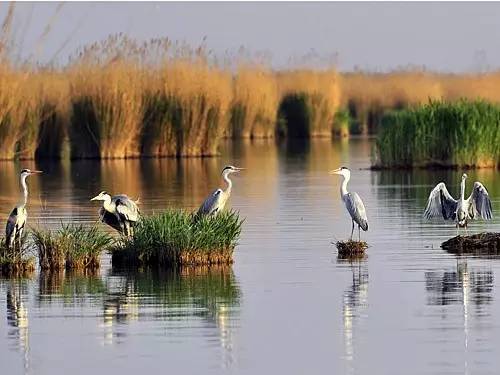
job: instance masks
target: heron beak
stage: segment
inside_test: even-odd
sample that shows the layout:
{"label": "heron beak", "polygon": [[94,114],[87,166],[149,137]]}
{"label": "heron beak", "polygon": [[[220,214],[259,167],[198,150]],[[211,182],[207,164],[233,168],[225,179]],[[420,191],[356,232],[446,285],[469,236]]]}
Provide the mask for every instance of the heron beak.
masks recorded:
{"label": "heron beak", "polygon": [[331,175],[336,174],[340,174],[340,170],[342,169],[338,168],[334,170],[332,170],[328,173]]}
{"label": "heron beak", "polygon": [[43,171],[37,170],[33,170],[29,172],[31,173],[29,174],[38,174],[43,173]]}
{"label": "heron beak", "polygon": [[96,196],[92,198],[91,197],[90,201],[95,201],[99,199],[99,196]]}
{"label": "heron beak", "polygon": [[235,167],[235,170],[238,172],[246,169],[247,168],[243,168]]}

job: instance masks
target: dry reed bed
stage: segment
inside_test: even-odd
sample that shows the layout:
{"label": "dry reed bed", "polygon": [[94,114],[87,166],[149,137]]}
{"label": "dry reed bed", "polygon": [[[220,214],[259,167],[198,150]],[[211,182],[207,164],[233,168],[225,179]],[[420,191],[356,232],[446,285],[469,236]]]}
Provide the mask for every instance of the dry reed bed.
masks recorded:
{"label": "dry reed bed", "polygon": [[500,72],[469,74],[441,74],[432,72],[408,70],[409,71],[396,71],[388,73],[372,73],[364,72],[346,73],[340,75],[341,107],[347,109],[352,119],[352,131],[356,133],[373,134],[377,133],[384,114],[390,110],[406,108],[410,106],[426,104],[430,100],[437,100],[456,101],[462,98],[473,99],[482,99],[497,103],[500,103]]}
{"label": "dry reed bed", "polygon": [[415,71],[397,71],[389,73],[337,73],[334,69],[320,70],[308,69],[273,71],[264,66],[246,63],[231,67],[220,64],[202,47],[195,49],[163,38],[140,44],[121,36],[116,36],[84,48],[67,67],[61,69],[10,67],[6,62],[0,65],[0,159],[60,158],[65,155],[67,144],[72,158],[109,158],[217,155],[220,138],[224,136],[239,138],[270,138],[278,134],[294,137],[331,137],[333,132],[344,137],[351,132],[364,134],[377,132],[383,116],[388,111],[427,103],[429,99],[457,100],[461,98],[481,98],[495,102],[500,102],[500,73],[457,75]]}
{"label": "dry reed bed", "polygon": [[314,137],[332,137],[334,117],[340,103],[339,76],[334,69],[322,71],[304,70],[297,70],[277,73],[278,86],[281,99],[278,111],[279,130],[281,134],[291,137],[307,138]]}

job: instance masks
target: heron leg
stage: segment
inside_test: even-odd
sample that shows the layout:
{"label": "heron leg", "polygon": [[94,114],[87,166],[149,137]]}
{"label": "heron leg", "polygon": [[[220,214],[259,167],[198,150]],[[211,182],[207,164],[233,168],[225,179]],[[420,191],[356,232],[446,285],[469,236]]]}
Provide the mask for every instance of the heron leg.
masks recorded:
{"label": "heron leg", "polygon": [[20,228],[17,234],[18,234],[18,251],[20,257],[21,255],[22,241],[22,237],[24,228]]}
{"label": "heron leg", "polygon": [[352,241],[354,229],[354,222],[352,219],[352,227],[350,239]]}
{"label": "heron leg", "polygon": [[358,224],[358,241],[360,241],[360,227]]}
{"label": "heron leg", "polygon": [[127,221],[125,221],[125,227],[126,233],[125,233],[127,237],[131,236],[131,230],[130,223],[127,219]]}

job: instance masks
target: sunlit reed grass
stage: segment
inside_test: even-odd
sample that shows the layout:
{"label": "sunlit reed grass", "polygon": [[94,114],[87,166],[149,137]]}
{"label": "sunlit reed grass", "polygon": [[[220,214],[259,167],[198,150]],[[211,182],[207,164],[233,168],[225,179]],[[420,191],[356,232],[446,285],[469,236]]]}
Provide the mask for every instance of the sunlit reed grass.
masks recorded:
{"label": "sunlit reed grass", "polygon": [[159,67],[157,71],[147,77],[148,84],[144,94],[144,128],[142,144],[143,156],[211,156],[218,154],[218,145],[224,131],[228,125],[229,106],[231,99],[231,75],[227,72],[215,67],[210,66],[202,61],[179,60],[172,62],[166,62]]}
{"label": "sunlit reed grass", "polygon": [[291,137],[307,138],[312,137],[332,137],[334,118],[340,102],[339,76],[334,69],[324,71],[300,70],[277,73],[278,84],[281,100],[279,107],[279,118],[281,126],[279,130],[281,134]]}
{"label": "sunlit reed grass", "polygon": [[71,79],[70,91],[72,112],[70,128],[71,158],[116,158],[135,157],[139,155],[140,138],[142,123],[141,70],[130,64],[122,62],[117,62],[107,66],[89,67],[75,67]]}
{"label": "sunlit reed grass", "polygon": [[414,72],[397,71],[389,73],[371,73],[359,72],[342,74],[340,81],[342,96],[342,107],[347,108],[354,121],[354,132],[363,134],[376,133],[384,113],[391,110],[405,108],[411,105],[427,103],[429,99],[441,99],[444,93],[440,76],[435,74],[424,72]]}
{"label": "sunlit reed grass", "polygon": [[33,230],[34,245],[38,253],[40,268],[49,270],[74,269],[94,269],[100,267],[100,257],[101,253],[113,244],[113,240],[109,235],[98,230],[97,226],[87,227],[81,224],[65,224],[59,230],[41,229],[37,229]]}
{"label": "sunlit reed grass", "polygon": [[124,265],[141,266],[145,265],[149,266],[168,267],[182,265],[224,264],[232,263],[232,255],[241,231],[242,222],[237,213],[231,211],[222,213],[217,216],[208,216],[195,220],[192,214],[184,211],[176,210],[171,210],[143,218],[136,228],[133,238],[124,239],[122,244],[116,247],[113,251],[112,261],[114,266]]}
{"label": "sunlit reed grass", "polygon": [[430,166],[453,167],[497,167],[500,160],[500,105],[479,100],[473,101],[468,101],[464,99],[453,103],[441,101],[432,101],[425,105],[386,114],[382,122],[382,126],[377,141],[375,167],[425,167]]}
{"label": "sunlit reed grass", "polygon": [[233,81],[233,96],[231,106],[231,110],[230,125],[228,131],[229,135],[234,138],[269,138],[274,137],[276,130],[277,117],[279,97],[276,77],[269,71],[262,68],[254,67],[240,67]]}

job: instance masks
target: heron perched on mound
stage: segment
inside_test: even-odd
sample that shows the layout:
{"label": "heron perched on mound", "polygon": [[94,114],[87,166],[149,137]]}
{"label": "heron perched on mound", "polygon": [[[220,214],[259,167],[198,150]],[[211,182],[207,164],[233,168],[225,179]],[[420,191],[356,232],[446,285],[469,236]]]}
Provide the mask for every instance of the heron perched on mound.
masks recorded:
{"label": "heron perched on mound", "polygon": [[226,190],[217,189],[210,194],[202,204],[198,210],[196,214],[197,217],[208,215],[216,215],[223,210],[230,196],[232,187],[232,182],[229,178],[230,173],[236,173],[244,169],[236,167],[230,165],[225,167],[222,171],[222,175],[227,184]]}
{"label": "heron perched on mound", "polygon": [[103,201],[103,205],[99,211],[100,219],[103,222],[107,224],[121,233],[127,236],[133,235],[133,227],[140,217],[140,212],[135,201],[134,201],[126,195],[118,195],[112,196],[104,190],[98,195],[91,199],[91,201]]}
{"label": "heron perched on mound", "polygon": [[488,192],[482,183],[475,181],[473,190],[469,198],[465,199],[465,194],[466,180],[468,176],[464,173],[462,176],[460,187],[460,196],[458,200],[454,199],[449,193],[445,185],[442,181],[434,187],[429,196],[427,204],[424,213],[424,217],[428,219],[441,216],[446,220],[455,221],[458,236],[459,227],[463,227],[467,232],[467,225],[469,220],[480,218],[487,220],[492,219],[492,207]]}
{"label": "heron perched on mound", "polygon": [[23,169],[20,174],[20,180],[23,191],[23,198],[22,202],[16,205],[10,214],[6,226],[6,244],[8,248],[13,248],[17,240],[20,251],[21,248],[21,241],[27,218],[27,213],[26,206],[28,198],[28,189],[26,181],[27,177],[33,174],[37,174],[42,173],[42,171],[26,169]]}
{"label": "heron perched on mound", "polygon": [[330,174],[335,174],[343,176],[343,179],[340,191],[341,198],[343,201],[349,214],[350,214],[352,220],[352,224],[351,239],[352,240],[355,223],[358,225],[358,235],[360,241],[360,228],[364,231],[368,231],[368,221],[365,208],[363,202],[357,193],[347,191],[347,183],[349,182],[351,173],[349,169],[345,167],[343,167],[330,171]]}

